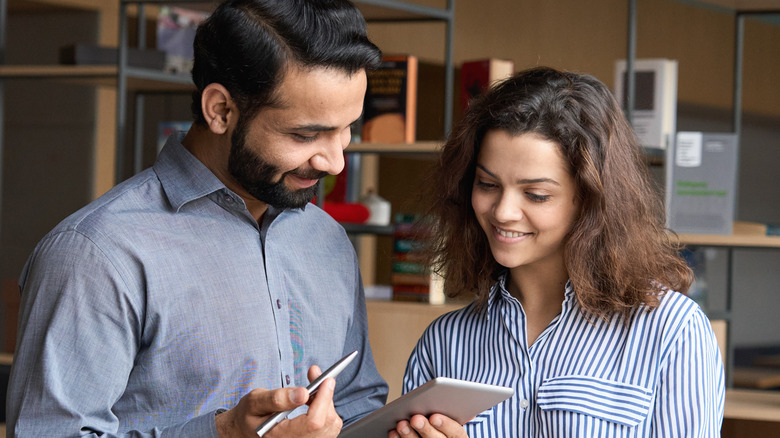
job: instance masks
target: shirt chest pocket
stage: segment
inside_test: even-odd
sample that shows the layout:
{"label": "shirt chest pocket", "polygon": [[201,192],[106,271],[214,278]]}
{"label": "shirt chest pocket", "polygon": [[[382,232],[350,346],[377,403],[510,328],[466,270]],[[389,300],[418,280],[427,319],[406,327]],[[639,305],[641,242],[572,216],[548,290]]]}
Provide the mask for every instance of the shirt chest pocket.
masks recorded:
{"label": "shirt chest pocket", "polygon": [[561,376],[546,380],[540,387],[537,396],[537,404],[544,414],[564,414],[554,416],[565,422],[567,417],[578,414],[586,416],[590,421],[611,423],[617,425],[632,428],[641,423],[648,417],[653,400],[653,392],[646,388],[639,386],[616,381],[583,376]]}
{"label": "shirt chest pocket", "polygon": [[496,406],[481,413],[464,425],[468,437],[473,438],[490,437],[492,428],[494,427],[494,420]]}

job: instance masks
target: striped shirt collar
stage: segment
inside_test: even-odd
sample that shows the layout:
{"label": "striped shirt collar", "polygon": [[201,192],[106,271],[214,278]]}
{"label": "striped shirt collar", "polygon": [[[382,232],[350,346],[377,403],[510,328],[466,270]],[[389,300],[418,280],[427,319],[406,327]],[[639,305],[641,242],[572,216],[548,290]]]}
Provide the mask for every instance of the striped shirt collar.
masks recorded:
{"label": "striped shirt collar", "polygon": [[[494,305],[499,309],[508,302],[514,302],[518,305],[520,305],[519,301],[509,293],[507,286],[509,275],[509,271],[505,271],[500,274],[497,282],[492,286],[487,303],[486,312],[486,316],[489,321]],[[571,280],[567,280],[565,285],[564,300],[562,304],[562,310],[565,311],[571,307],[576,302],[573,288],[571,284]]]}

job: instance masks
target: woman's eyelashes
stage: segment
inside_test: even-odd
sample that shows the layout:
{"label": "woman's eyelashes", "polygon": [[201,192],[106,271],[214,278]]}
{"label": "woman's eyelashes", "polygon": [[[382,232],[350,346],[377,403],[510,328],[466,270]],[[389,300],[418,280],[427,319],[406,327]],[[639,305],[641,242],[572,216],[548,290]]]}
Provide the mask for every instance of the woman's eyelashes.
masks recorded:
{"label": "woman's eyelashes", "polygon": [[[533,202],[538,203],[548,201],[552,196],[548,194],[541,194],[527,189],[524,193],[527,198]],[[477,180],[475,183],[475,187],[480,190],[485,191],[490,191],[497,190],[499,186],[492,182],[485,180]]]}

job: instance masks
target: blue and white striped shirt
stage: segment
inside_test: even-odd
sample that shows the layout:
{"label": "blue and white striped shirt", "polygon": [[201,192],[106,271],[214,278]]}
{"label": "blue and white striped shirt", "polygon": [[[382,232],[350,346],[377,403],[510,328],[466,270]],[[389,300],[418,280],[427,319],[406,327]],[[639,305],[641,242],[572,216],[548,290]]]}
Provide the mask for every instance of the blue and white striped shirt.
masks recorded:
{"label": "blue and white striped shirt", "polygon": [[663,296],[659,307],[651,311],[646,308],[634,309],[628,326],[617,314],[608,321],[584,315],[568,283],[561,311],[531,346],[527,345],[526,318],[521,304],[507,292],[504,277],[492,288],[486,310],[474,312],[474,304],[440,317],[428,327],[410,357],[404,379],[404,393],[435,377],[443,376],[515,388],[515,394],[510,399],[479,415],[465,426],[470,438],[489,437],[719,437],[723,415],[725,393],[723,364],[709,320],[695,303],[684,295],[670,291]]}

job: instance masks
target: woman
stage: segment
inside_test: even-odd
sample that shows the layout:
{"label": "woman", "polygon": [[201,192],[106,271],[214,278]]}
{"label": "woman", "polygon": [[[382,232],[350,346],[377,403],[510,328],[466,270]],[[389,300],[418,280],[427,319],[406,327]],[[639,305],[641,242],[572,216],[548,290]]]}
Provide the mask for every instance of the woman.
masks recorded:
{"label": "woman", "polygon": [[[444,147],[434,176],[431,215],[436,224],[432,248],[437,270],[445,274],[445,289],[450,296],[475,294],[471,305],[439,318],[426,330],[409,359],[404,381],[405,393],[439,375],[515,388],[514,396],[464,425],[469,437],[605,436],[626,437],[720,436],[725,391],[723,365],[715,337],[703,311],[685,295],[693,277],[665,228],[663,208],[647,174],[635,136],[609,89],[592,76],[534,67],[499,84],[472,103]],[[398,425],[398,433],[429,429],[436,418],[417,416]]]}

